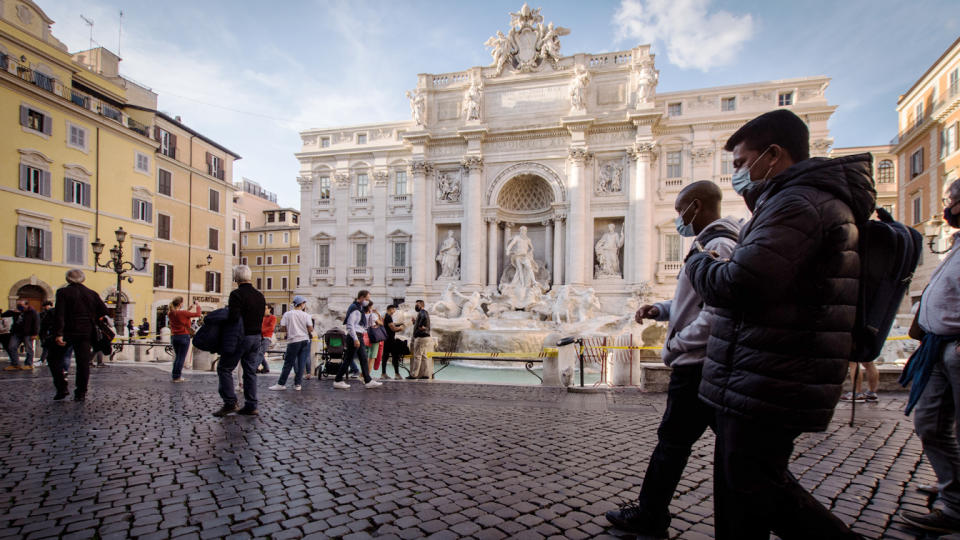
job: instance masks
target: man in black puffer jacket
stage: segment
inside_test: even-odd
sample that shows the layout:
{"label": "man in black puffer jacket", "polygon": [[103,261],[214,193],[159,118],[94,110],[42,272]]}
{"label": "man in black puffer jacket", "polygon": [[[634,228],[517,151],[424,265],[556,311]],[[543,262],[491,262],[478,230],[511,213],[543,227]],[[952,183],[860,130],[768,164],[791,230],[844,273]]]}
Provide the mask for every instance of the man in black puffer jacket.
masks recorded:
{"label": "man in black puffer jacket", "polygon": [[777,110],[752,119],[729,138],[724,149],[733,152],[735,172],[732,185],[744,198],[753,216],[740,233],[740,242],[729,260],[719,260],[704,252],[687,260],[686,273],[706,304],[718,309],[711,328],[700,391],[700,398],[717,409],[717,437],[715,457],[715,523],[717,539],[767,539],[771,530],[783,538],[858,538],[849,529],[803,489],[787,469],[795,438],[803,432],[826,430],[840,396],[852,348],[859,281],[858,224],[865,222],[876,208],[869,153],[835,159],[809,158],[809,131],[801,119],[787,110]]}

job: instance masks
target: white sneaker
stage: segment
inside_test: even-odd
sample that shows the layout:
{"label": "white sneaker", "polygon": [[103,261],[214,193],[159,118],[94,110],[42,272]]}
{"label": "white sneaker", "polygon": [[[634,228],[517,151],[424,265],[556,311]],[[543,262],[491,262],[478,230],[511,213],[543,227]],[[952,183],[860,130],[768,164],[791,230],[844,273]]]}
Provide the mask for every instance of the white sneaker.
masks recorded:
{"label": "white sneaker", "polygon": [[342,381],[340,382],[334,382],[332,386],[336,389],[350,389],[350,385],[347,383]]}
{"label": "white sneaker", "polygon": [[382,385],[383,384],[376,380],[371,380],[371,381],[365,384],[365,388],[374,388],[382,386]]}
{"label": "white sneaker", "polygon": [[268,389],[270,390],[277,391],[281,391],[286,389],[286,386],[284,385],[275,384],[275,385],[269,387]]}
{"label": "white sneaker", "polygon": [[300,391],[302,388],[302,386],[300,385],[294,385],[294,390],[296,391]]}

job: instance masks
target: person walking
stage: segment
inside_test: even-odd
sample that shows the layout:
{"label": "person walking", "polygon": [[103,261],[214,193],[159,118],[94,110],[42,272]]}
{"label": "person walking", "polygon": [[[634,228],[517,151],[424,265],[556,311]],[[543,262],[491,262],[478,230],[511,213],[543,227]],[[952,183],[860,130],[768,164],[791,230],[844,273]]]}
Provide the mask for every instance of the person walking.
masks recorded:
{"label": "person walking", "polygon": [[859,288],[858,226],[866,222],[877,206],[869,153],[830,159],[809,157],[809,131],[804,121],[787,109],[778,109],[749,120],[726,141],[725,150],[732,152],[735,172],[731,183],[754,215],[741,231],[738,245],[728,260],[706,251],[691,255],[683,271],[705,304],[714,308],[699,397],[717,410],[714,467],[715,538],[743,540],[768,539],[771,530],[783,539],[860,538],[801,486],[788,469],[796,438],[802,433],[823,431],[828,427],[841,393],[853,347]]}
{"label": "person walking", "polygon": [[277,317],[274,314],[274,308],[271,306],[267,306],[264,315],[261,332],[261,343],[258,352],[260,362],[258,368],[259,372],[265,374],[270,373],[269,365],[266,356],[266,354],[273,342],[273,338],[277,321]]}
{"label": "person walking", "polygon": [[182,310],[184,298],[176,296],[169,306],[168,316],[171,333],[171,343],[174,349],[175,356],[171,376],[174,383],[186,382],[182,375],[183,367],[191,344],[191,319],[199,318],[202,314],[199,304],[194,302],[192,311]]}
{"label": "person walking", "polygon": [[426,380],[431,379],[432,375],[428,361],[427,353],[432,351],[432,341],[430,333],[431,329],[429,314],[425,308],[425,304],[423,300],[418,299],[415,303],[415,310],[417,314],[414,320],[413,338],[411,359],[410,374],[406,379],[415,380]]}
{"label": "person walking", "polygon": [[[940,498],[930,512],[902,510],[899,515],[908,523],[918,528],[939,533],[960,533],[960,445],[957,438],[958,421],[957,400],[960,395],[960,313],[957,308],[960,297],[960,233],[955,231],[949,252],[936,268],[923,292],[917,309],[915,322],[922,336],[918,336],[911,329],[911,336],[921,337],[921,344],[910,360],[901,378],[902,385],[912,382],[906,413],[913,409],[915,430],[921,441],[923,450],[936,475]],[[960,228],[960,179],[949,184],[944,202],[943,219],[953,229]]]}
{"label": "person walking", "polygon": [[350,389],[350,384],[344,381],[344,377],[349,369],[350,361],[356,358],[359,363],[366,388],[376,388],[383,384],[372,379],[369,372],[366,349],[363,342],[362,336],[365,330],[365,320],[362,309],[370,303],[368,290],[361,290],[358,294],[356,301],[348,307],[345,323],[347,334],[345,353],[333,385],[337,389]]}
{"label": "person walking", "polygon": [[55,400],[63,400],[68,394],[68,388],[64,366],[64,356],[68,346],[72,347],[76,360],[76,367],[74,400],[79,402],[84,401],[88,390],[89,373],[92,357],[92,344],[97,338],[97,323],[107,316],[107,308],[101,298],[95,292],[83,285],[85,274],[81,269],[72,269],[66,272],[65,278],[67,285],[56,291],[53,334],[54,338],[54,345],[48,358],[48,365],[56,390]]}
{"label": "person walking", "polygon": [[385,379],[389,378],[387,374],[387,366],[388,360],[392,358],[395,381],[404,379],[399,372],[400,358],[400,349],[398,340],[396,338],[396,333],[401,332],[406,328],[405,324],[395,322],[393,317],[399,307],[391,303],[386,310],[386,314],[383,319],[383,326],[386,333],[387,337],[382,346],[385,350],[383,356],[381,365],[382,369],[381,374],[381,379]]}
{"label": "person walking", "polygon": [[134,323],[132,319],[129,319],[126,326],[127,330],[127,338],[131,338],[135,337],[136,333],[136,331]]}
{"label": "person walking", "polygon": [[[21,298],[16,301],[16,312],[6,347],[6,351],[10,360],[10,365],[5,368],[6,371],[26,370],[33,371],[34,347],[40,331],[40,317],[26,299]],[[19,348],[22,344],[25,355],[24,364],[20,366]]]}
{"label": "person walking", "polygon": [[[666,537],[671,520],[669,506],[694,444],[708,428],[715,425],[715,410],[699,399],[698,393],[710,329],[711,311],[693,288],[688,277],[681,271],[673,299],[640,307],[634,318],[640,324],[644,318],[669,322],[668,336],[662,351],[662,361],[671,368],[666,407],[657,432],[658,442],[652,453],[637,499],[605,513],[608,521],[620,529],[646,536]],[[686,186],[678,195],[674,207],[678,214],[675,224],[679,236],[695,238],[690,254],[702,249],[716,253],[720,258],[729,258],[734,249],[742,223],[738,218],[721,218],[722,190],[711,181],[699,181]]]}
{"label": "person walking", "polygon": [[378,365],[377,361],[382,353],[381,348],[381,340],[376,337],[382,332],[382,319],[379,313],[374,308],[373,301],[364,308],[366,323],[366,331],[365,333],[368,344],[367,349],[367,357],[369,365],[369,370],[372,374]]}
{"label": "person walking", "polygon": [[292,368],[295,373],[294,390],[301,391],[304,373],[308,364],[313,334],[313,324],[312,317],[306,313],[306,299],[302,296],[298,295],[293,298],[294,309],[286,312],[282,317],[279,330],[286,333],[287,342],[283,367],[277,383],[268,389],[275,391],[281,391],[286,389],[286,382]]}
{"label": "person walking", "polygon": [[[239,323],[241,327],[241,335],[234,350],[221,355],[217,368],[219,383],[219,393],[225,404],[212,414],[216,417],[223,417],[235,412],[241,415],[258,415],[258,409],[256,369],[259,361],[257,355],[261,340],[262,322],[266,304],[263,294],[251,285],[252,273],[247,265],[240,265],[233,268],[233,280],[239,285],[229,294],[228,313],[226,323],[227,328]],[[233,373],[239,364],[242,369],[242,380],[245,402],[243,408],[238,408]]]}
{"label": "person walking", "polygon": [[138,332],[138,337],[149,337],[150,325],[147,318],[144,317],[139,327]]}

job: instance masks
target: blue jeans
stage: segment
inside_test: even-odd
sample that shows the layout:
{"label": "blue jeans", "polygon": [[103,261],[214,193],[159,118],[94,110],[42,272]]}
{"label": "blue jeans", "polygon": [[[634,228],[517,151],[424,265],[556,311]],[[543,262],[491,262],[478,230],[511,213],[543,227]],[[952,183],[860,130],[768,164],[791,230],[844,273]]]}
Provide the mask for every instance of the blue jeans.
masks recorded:
{"label": "blue jeans", "polygon": [[335,379],[336,382],[342,382],[349,369],[350,363],[356,358],[359,362],[363,377],[365,383],[370,382],[369,366],[366,349],[361,338],[356,343],[348,336],[344,338],[347,344],[343,360],[341,361],[341,365]]}
{"label": "blue jeans", "polygon": [[18,348],[22,343],[25,351],[25,360],[24,365],[29,366],[33,366],[34,350],[34,340],[27,337],[11,334],[7,346],[6,351],[10,359],[11,365],[15,366],[19,366],[19,355]]}
{"label": "blue jeans", "polygon": [[175,357],[172,372],[172,378],[177,379],[181,378],[183,368],[189,348],[191,340],[189,334],[184,334],[180,335],[175,335],[171,336],[171,343],[174,349]]}
{"label": "blue jeans", "polygon": [[958,411],[960,411],[960,359],[956,352],[957,342],[950,342],[945,346],[940,360],[933,367],[929,380],[914,409],[914,421],[915,429],[922,443],[923,450],[936,474],[940,491],[940,497],[936,504],[945,514],[955,519],[960,519],[960,446],[957,439],[958,427]]}
{"label": "blue jeans", "polygon": [[272,338],[262,337],[260,346],[258,350],[258,359],[259,361],[258,366],[263,366],[263,373],[269,372],[269,365],[267,360],[265,356],[267,350],[272,343]]}
{"label": "blue jeans", "polygon": [[285,385],[291,369],[294,369],[295,375],[294,385],[301,385],[305,368],[308,360],[311,344],[310,340],[305,340],[287,344],[284,359],[284,364],[277,384],[282,386]]}
{"label": "blue jeans", "polygon": [[242,371],[243,388],[245,400],[245,408],[252,409],[257,409],[257,386],[256,371],[259,361],[257,354],[262,337],[258,334],[244,336],[234,353],[230,355],[222,355],[218,363],[217,369],[219,381],[219,393],[224,402],[225,406],[231,407],[237,405],[237,398],[234,387],[233,372],[237,365],[241,365]]}

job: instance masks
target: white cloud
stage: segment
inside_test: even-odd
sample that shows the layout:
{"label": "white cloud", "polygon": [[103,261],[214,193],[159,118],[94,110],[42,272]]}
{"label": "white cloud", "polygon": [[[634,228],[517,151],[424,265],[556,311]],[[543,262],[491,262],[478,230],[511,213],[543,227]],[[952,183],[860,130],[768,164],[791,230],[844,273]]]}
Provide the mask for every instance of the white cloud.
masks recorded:
{"label": "white cloud", "polygon": [[681,68],[694,68],[706,71],[713,67],[731,63],[745,42],[752,37],[755,24],[751,15],[736,15],[723,10],[710,12],[710,0],[621,0],[621,4],[614,18],[618,40],[630,39],[645,43],[663,43],[669,62]]}

